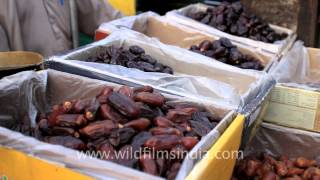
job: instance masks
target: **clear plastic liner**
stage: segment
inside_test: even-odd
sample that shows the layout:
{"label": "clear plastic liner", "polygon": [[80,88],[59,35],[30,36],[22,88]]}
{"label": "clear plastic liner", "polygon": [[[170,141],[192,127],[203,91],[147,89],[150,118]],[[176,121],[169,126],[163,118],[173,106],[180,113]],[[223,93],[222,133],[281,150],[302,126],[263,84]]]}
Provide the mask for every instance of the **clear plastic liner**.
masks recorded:
{"label": "clear plastic liner", "polygon": [[270,43],[265,43],[260,41],[256,41],[251,39],[233,35],[223,32],[215,28],[202,23],[187,17],[188,14],[195,13],[200,11],[204,11],[210,6],[199,3],[200,4],[193,4],[180,9],[167,12],[166,17],[181,24],[183,24],[187,26],[192,27],[210,34],[213,34],[219,37],[225,37],[242,44],[270,53],[275,54],[279,54],[289,48],[294,41],[296,37],[295,33],[292,30],[281,27],[274,25],[270,25],[276,32],[287,33],[288,37],[282,41],[278,41],[272,44]]}
{"label": "clear plastic liner", "polygon": [[[80,158],[79,152],[59,145],[53,145],[42,142],[32,137],[26,135],[33,135],[32,130],[35,126],[36,115],[38,110],[43,113],[48,112],[51,105],[59,103],[66,100],[92,98],[98,94],[104,86],[108,85],[118,88],[120,85],[104,81],[97,80],[52,70],[47,70],[38,73],[31,71],[22,72],[11,76],[8,76],[0,80],[0,107],[0,124],[5,127],[0,127],[0,145],[18,150],[41,159],[58,163],[60,165],[91,176],[98,179],[162,179],[151,175],[110,162],[92,158]],[[169,103],[189,102],[204,107],[215,116],[222,119],[220,123],[192,149],[190,153],[195,153],[201,150],[208,150],[216,141],[232,121],[236,114],[229,109],[223,109],[199,100],[197,101],[172,95],[164,94]],[[186,175],[191,171],[194,165],[199,159],[188,159],[184,161],[180,172]],[[21,130],[25,134],[20,134]]]}
{"label": "clear plastic liner", "polygon": [[[182,96],[214,102],[233,109],[239,109],[256,97],[267,82],[271,81],[271,77],[264,72],[259,72],[251,70],[244,70],[224,64],[220,62],[213,61],[209,58],[178,47],[161,44],[158,40],[149,38],[142,34],[127,30],[120,30],[113,33],[107,38],[71,52],[64,55],[51,57],[48,63],[50,68],[54,68],[54,62],[67,65],[76,69],[89,71],[95,73],[107,75],[115,79],[121,79],[139,84],[147,84],[165,92],[176,94]],[[88,58],[96,55],[104,49],[100,47],[112,46],[111,45],[127,48],[132,45],[138,45],[145,49],[146,53],[151,55],[161,63],[172,67],[174,71],[174,75],[154,73],[147,73],[139,70],[113,65],[96,63],[82,62]]]}
{"label": "clear plastic liner", "polygon": [[305,157],[311,159],[315,159],[320,163],[320,145],[319,147],[320,141],[320,134],[312,132],[295,129],[276,125],[267,123],[263,123],[260,128],[255,137],[252,141],[247,147],[244,152],[245,156],[257,154],[263,152],[267,153],[274,156],[286,155],[290,158]]}
{"label": "clear plastic liner", "polygon": [[292,87],[297,87],[310,90],[320,90],[320,50],[316,49],[308,48],[304,47],[302,41],[297,41],[294,45],[281,59],[281,61],[276,63],[271,67],[270,72],[275,79],[282,85]]}

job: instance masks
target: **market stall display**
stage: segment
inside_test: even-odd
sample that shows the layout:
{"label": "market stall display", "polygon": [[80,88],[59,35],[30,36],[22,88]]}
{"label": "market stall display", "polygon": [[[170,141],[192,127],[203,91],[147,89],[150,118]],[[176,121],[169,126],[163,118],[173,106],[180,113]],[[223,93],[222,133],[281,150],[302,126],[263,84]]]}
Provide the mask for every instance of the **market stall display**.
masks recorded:
{"label": "market stall display", "polygon": [[[103,23],[96,31],[96,42],[85,46],[46,58],[43,64],[43,56],[30,52],[0,52],[0,179],[44,179],[47,175],[49,179],[150,179],[155,180],[230,179],[235,180],[254,179],[295,180],[320,179],[320,115],[320,72],[319,49],[304,47],[301,41],[295,41],[296,31],[266,23],[243,7],[240,2],[232,3],[215,3],[211,6],[203,4],[192,4],[186,7],[168,12],[164,17],[152,12],[148,12]],[[125,5],[114,1],[114,5],[118,7]],[[131,8],[135,2],[130,0]]]}

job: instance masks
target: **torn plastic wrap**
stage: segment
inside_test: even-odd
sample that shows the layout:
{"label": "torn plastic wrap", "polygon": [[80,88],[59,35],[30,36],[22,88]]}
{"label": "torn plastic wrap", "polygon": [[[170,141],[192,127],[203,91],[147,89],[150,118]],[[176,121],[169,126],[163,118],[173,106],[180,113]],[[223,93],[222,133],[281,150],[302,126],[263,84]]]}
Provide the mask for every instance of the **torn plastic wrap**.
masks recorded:
{"label": "torn plastic wrap", "polygon": [[210,34],[213,34],[220,37],[225,37],[231,39],[236,42],[244,44],[248,46],[262,50],[269,53],[275,54],[279,54],[289,48],[296,38],[296,34],[292,30],[281,27],[274,25],[269,25],[277,32],[284,32],[288,34],[287,38],[281,41],[276,42],[272,44],[270,43],[265,43],[260,41],[256,41],[251,39],[233,35],[221,31],[213,27],[201,23],[190,18],[185,15],[201,11],[205,11],[210,6],[199,3],[200,4],[193,4],[180,9],[171,11],[166,14],[166,17],[178,23],[183,24],[187,26],[192,27]]}
{"label": "torn plastic wrap", "polygon": [[[212,34],[209,34],[184,25],[173,22],[168,18],[164,16],[160,16],[152,12],[146,12],[136,16],[132,16],[123,18],[106,23],[104,23],[99,27],[97,31],[106,33],[110,34],[121,29],[130,29],[141,33],[149,37],[156,38],[162,43],[177,46],[182,48],[189,49],[193,45],[201,44],[200,43],[205,40],[217,40],[220,38]],[[265,66],[264,70],[267,71],[272,63],[278,59],[278,57],[272,54],[264,53],[261,51],[254,48],[249,47],[231,40],[233,44],[237,46],[240,51],[244,54],[248,54],[257,59]]]}
{"label": "torn plastic wrap", "polygon": [[275,63],[271,68],[270,72],[277,82],[284,86],[295,87],[301,88],[314,91],[320,91],[320,50],[316,49],[308,48],[304,47],[302,41],[297,41],[291,49],[281,58],[280,62]]}
{"label": "torn plastic wrap", "polygon": [[[87,76],[94,78],[106,79],[117,83],[128,82],[135,84],[139,84],[150,85],[159,90],[169,93],[201,100],[223,105],[234,109],[240,109],[258,95],[266,82],[271,82],[271,77],[265,73],[251,70],[244,70],[221,63],[213,61],[209,58],[175,46],[165,45],[154,39],[150,39],[142,34],[127,30],[122,30],[113,33],[107,38],[71,52],[64,55],[51,57],[47,63],[49,68],[70,72]],[[106,47],[112,45],[126,48],[131,45],[137,45],[145,49],[146,53],[151,55],[161,63],[172,67],[174,71],[174,75],[154,73],[148,73],[133,69],[115,65],[85,62],[81,62],[90,57],[94,56]]]}
{"label": "torn plastic wrap", "polygon": [[[119,87],[120,85],[114,84],[109,82],[91,79],[84,77],[61,72],[53,70],[47,70],[39,73],[31,72],[22,72],[15,75],[9,76],[0,80],[1,93],[7,96],[1,96],[0,107],[0,122],[4,122],[6,116],[14,115],[10,122],[13,128],[19,126],[21,122],[27,131],[24,133],[30,135],[35,125],[37,110],[41,112],[47,112],[51,105],[59,103],[67,99],[82,99],[95,97],[105,85]],[[162,179],[151,175],[110,162],[92,158],[79,158],[79,152],[59,145],[54,145],[42,142],[34,138],[0,126],[0,145],[18,150],[41,159],[54,162],[71,169],[80,172],[98,179]],[[203,106],[216,117],[223,118],[221,122],[192,149],[189,153],[195,153],[201,150],[207,151],[218,139],[232,121],[236,114],[231,110],[218,108],[211,104],[205,102],[192,100],[188,98],[182,98],[175,96],[164,94],[170,103],[188,102]],[[194,164],[198,159],[184,161],[180,172],[187,174],[191,171]]]}
{"label": "torn plastic wrap", "polygon": [[305,157],[311,159],[316,159],[320,164],[320,145],[319,147],[320,141],[320,134],[307,131],[299,130],[293,128],[289,128],[272,124],[267,123],[263,123],[260,128],[255,137],[252,141],[247,147],[244,152],[245,156],[259,153],[264,152],[274,156],[286,155],[290,158]]}

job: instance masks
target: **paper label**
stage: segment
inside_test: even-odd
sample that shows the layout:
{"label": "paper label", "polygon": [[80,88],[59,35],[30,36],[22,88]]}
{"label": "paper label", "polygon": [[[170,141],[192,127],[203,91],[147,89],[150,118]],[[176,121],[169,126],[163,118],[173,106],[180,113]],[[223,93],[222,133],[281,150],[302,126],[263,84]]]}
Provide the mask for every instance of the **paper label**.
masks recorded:
{"label": "paper label", "polygon": [[314,130],[315,122],[316,121],[317,111],[312,109],[304,108],[283,104],[272,102],[270,102],[270,103],[265,116],[263,120],[283,125],[286,125],[292,127],[296,127],[305,129]]}
{"label": "paper label", "polygon": [[270,102],[276,102],[289,105],[300,107],[313,109],[317,109],[320,93],[314,92],[308,92],[303,90],[291,88],[283,87],[277,87],[272,90]]}

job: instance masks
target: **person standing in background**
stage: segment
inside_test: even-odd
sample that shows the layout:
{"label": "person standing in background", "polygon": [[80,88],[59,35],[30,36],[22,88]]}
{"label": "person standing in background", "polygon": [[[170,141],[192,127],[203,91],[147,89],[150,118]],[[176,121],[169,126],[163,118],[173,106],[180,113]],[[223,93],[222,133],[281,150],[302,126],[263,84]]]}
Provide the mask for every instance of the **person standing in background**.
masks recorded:
{"label": "person standing in background", "polygon": [[[37,52],[45,56],[49,56],[68,50],[72,48],[72,40],[71,25],[70,8],[68,0],[0,0],[0,51],[15,51],[20,50]],[[75,0],[76,4],[78,20],[78,27],[79,31],[89,36],[93,36],[96,29],[101,23],[122,17],[121,13],[113,8],[106,0]]]}

